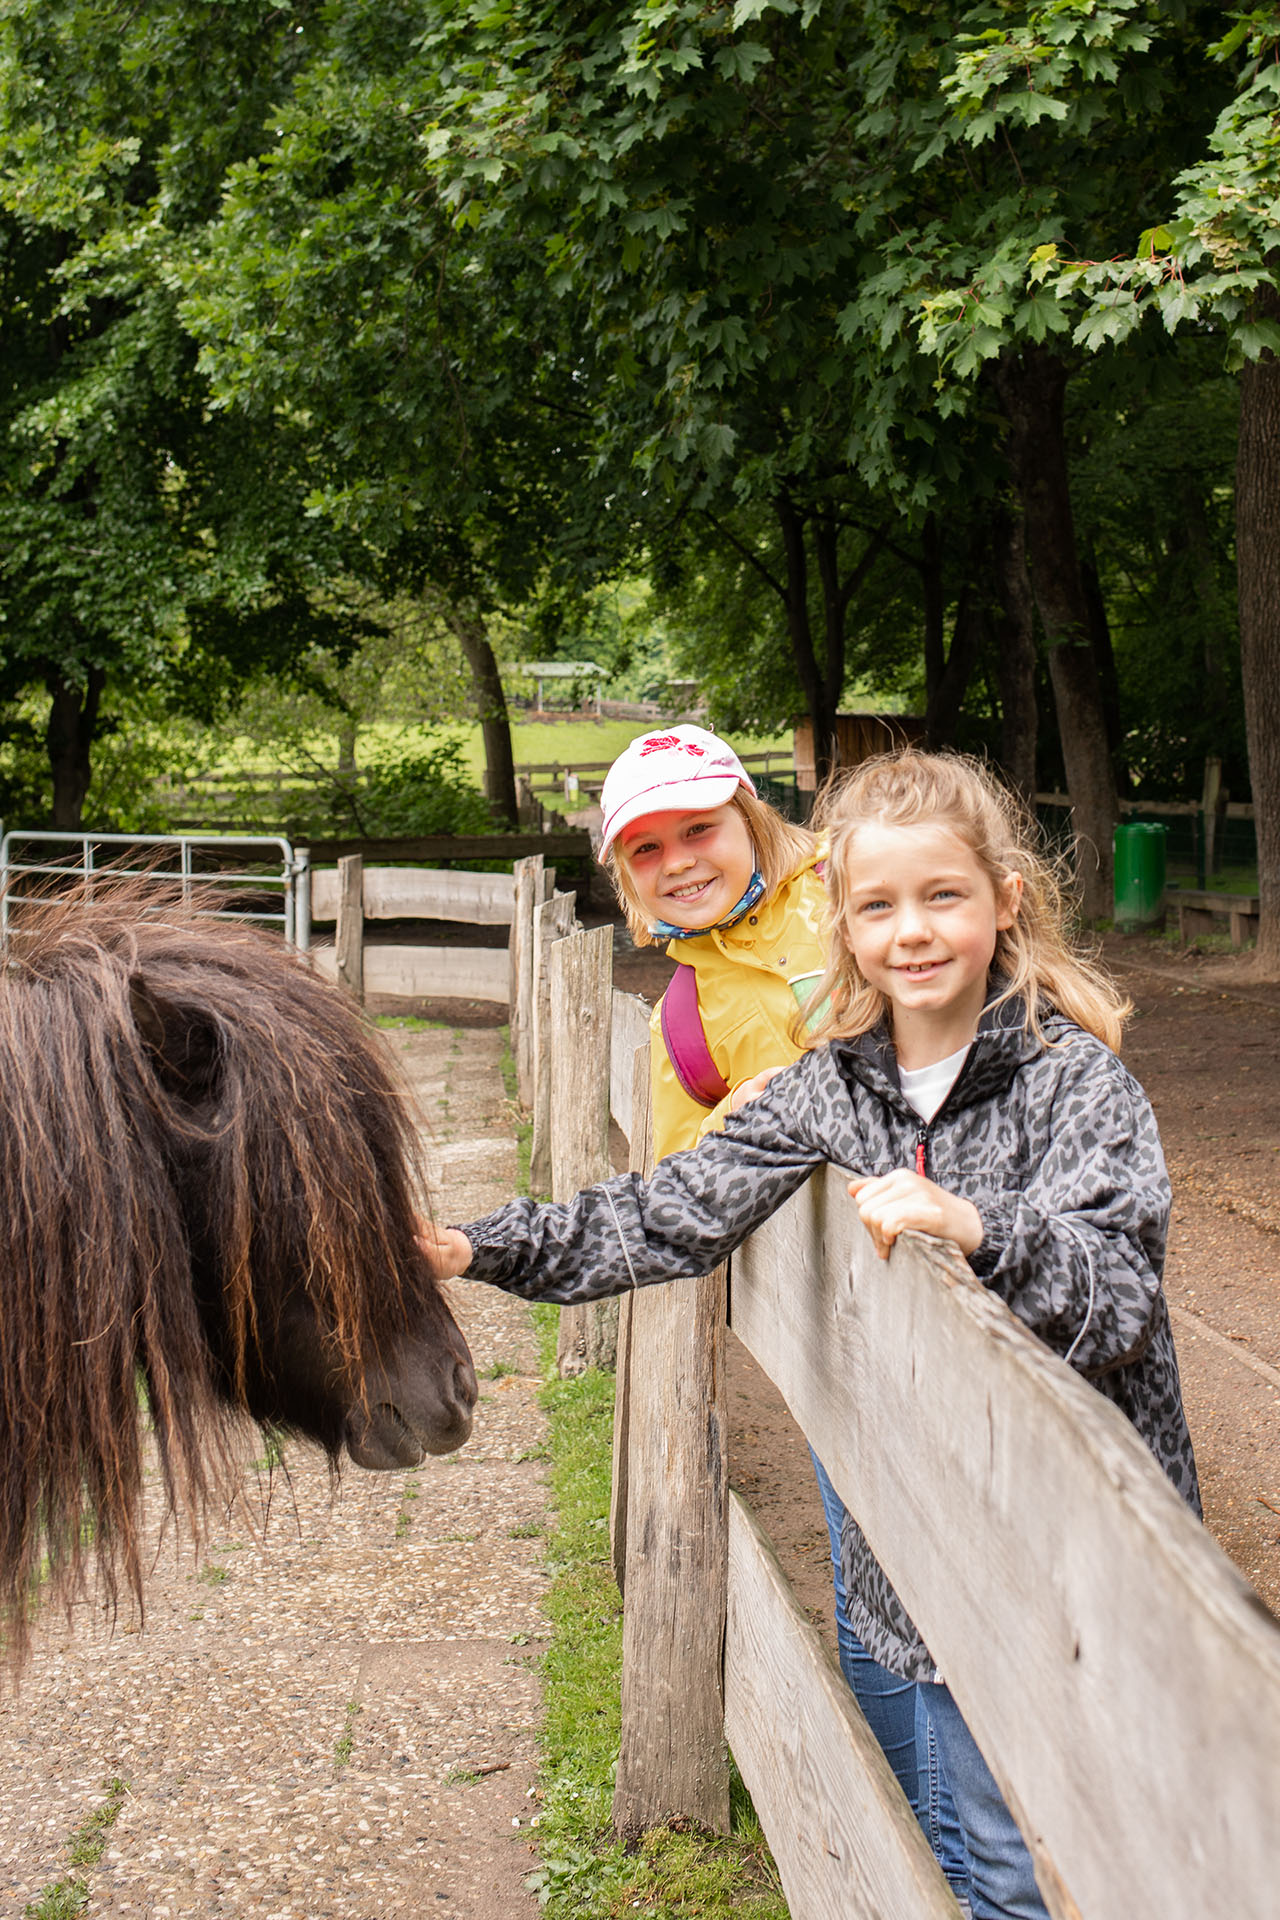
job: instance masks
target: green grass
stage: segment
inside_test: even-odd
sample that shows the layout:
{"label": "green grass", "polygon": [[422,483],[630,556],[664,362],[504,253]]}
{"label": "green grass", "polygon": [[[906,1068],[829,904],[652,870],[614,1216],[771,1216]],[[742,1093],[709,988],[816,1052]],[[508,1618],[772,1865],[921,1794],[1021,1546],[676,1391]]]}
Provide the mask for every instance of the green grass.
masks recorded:
{"label": "green grass", "polygon": [[[74,1868],[92,1867],[101,1858],[108,1836],[118,1817],[129,1790],[127,1782],[117,1777],[102,1782],[107,1797],[71,1835],[66,1844],[67,1863]],[[88,1881],[82,1872],[74,1872],[45,1887],[37,1897],[24,1907],[24,1920],[74,1920],[87,1912],[90,1890]]]}
{"label": "green grass", "polygon": [[[608,1534],[612,1456],[614,1379],[595,1370],[565,1381],[555,1376],[558,1308],[534,1308],[544,1382],[540,1397],[549,1422],[547,1444],[521,1457],[549,1459],[550,1496],[545,1558],[552,1577],[546,1603],[551,1638],[539,1663],[544,1691],[542,1794],[537,1830],[541,1864],[530,1882],[550,1920],[624,1920],[638,1912],[649,1920],[786,1920],[787,1910],[764,1837],[736,1771],[731,1774],[731,1833],[728,1837],[663,1828],[646,1835],[638,1850],[630,1851],[612,1836],[612,1799],[620,1736],[622,1607],[611,1565]],[[530,1125],[519,1120],[509,1031],[504,1028],[501,1064],[505,1091],[517,1119],[518,1192],[528,1193]]]}
{"label": "green grass", "polygon": [[[1258,892],[1259,882],[1258,867],[1254,865],[1225,867],[1206,878],[1205,890],[1231,894],[1254,895]],[[1177,876],[1170,884],[1195,890],[1197,883],[1195,874]]]}
{"label": "green grass", "polygon": [[637,1851],[629,1851],[611,1835],[611,1805],[619,1743],[622,1609],[609,1558],[608,1524],[613,1418],[613,1378],[593,1370],[570,1380],[554,1378],[557,1308],[534,1309],[548,1381],[541,1394],[549,1424],[552,1523],[546,1546],[552,1580],[546,1603],[552,1637],[540,1664],[544,1683],[543,1798],[537,1831],[541,1865],[530,1881],[551,1920],[619,1920],[638,1911],[653,1920],[746,1916],[746,1920],[786,1920],[787,1910],[763,1834],[736,1773],[731,1780],[731,1835],[659,1828],[646,1835]]}
{"label": "green grass", "polygon": [[[515,764],[588,764],[613,760],[629,743],[647,729],[640,720],[605,720],[599,723],[576,717],[562,721],[536,722],[513,720],[511,730]],[[546,807],[561,812],[576,810],[590,803],[590,796],[582,794],[567,799],[561,786],[551,787],[548,775],[533,776],[534,792]],[[776,751],[791,753],[794,742],[790,730],[757,740],[736,734],[730,743],[742,752]],[[477,731],[463,735],[465,761],[479,784],[483,768],[483,745]],[[600,771],[584,777],[596,783],[604,776]]]}
{"label": "green grass", "polygon": [[419,1499],[421,1490],[419,1481],[413,1474],[406,1478],[402,1492],[401,1503],[397,1512],[394,1529],[394,1537],[399,1540],[407,1536],[411,1525],[411,1510],[413,1503]]}
{"label": "green grass", "polygon": [[360,1703],[352,1699],[346,1705],[343,1728],[335,1744],[334,1751],[334,1767],[340,1769],[349,1762],[354,1748],[354,1724],[361,1711]]}
{"label": "green grass", "polygon": [[516,1191],[522,1194],[528,1194],[531,1159],[532,1119],[523,1115],[518,1104],[515,1059],[511,1048],[509,1025],[501,1028],[502,1046],[499,1064],[505,1093],[511,1112],[515,1136],[517,1156]]}
{"label": "green grass", "polygon": [[284,1462],[283,1431],[268,1424],[261,1428],[264,1445],[262,1455],[251,1463],[253,1470],[271,1473]]}
{"label": "green grass", "polygon": [[411,1032],[449,1030],[449,1023],[425,1019],[414,1016],[397,1016],[381,1015],[374,1017],[373,1024],[381,1029]]}

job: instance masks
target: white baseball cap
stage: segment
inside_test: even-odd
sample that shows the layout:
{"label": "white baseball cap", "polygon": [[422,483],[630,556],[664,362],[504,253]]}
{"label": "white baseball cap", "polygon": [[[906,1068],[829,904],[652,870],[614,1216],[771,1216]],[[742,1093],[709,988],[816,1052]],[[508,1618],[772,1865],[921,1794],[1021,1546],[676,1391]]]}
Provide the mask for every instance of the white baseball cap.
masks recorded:
{"label": "white baseball cap", "polygon": [[631,822],[650,813],[673,811],[702,812],[727,803],[741,785],[754,796],[757,790],[736,754],[723,740],[698,726],[682,725],[646,734],[631,742],[610,768],[601,791],[603,822],[599,859],[603,862],[617,834]]}

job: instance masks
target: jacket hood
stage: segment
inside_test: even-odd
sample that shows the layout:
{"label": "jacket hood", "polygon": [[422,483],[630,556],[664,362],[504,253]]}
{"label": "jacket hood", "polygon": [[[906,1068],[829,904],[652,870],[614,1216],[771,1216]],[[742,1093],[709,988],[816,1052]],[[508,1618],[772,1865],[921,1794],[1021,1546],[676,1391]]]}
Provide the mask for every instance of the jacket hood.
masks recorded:
{"label": "jacket hood", "polygon": [[[963,1107],[1002,1095],[1020,1068],[1077,1029],[1074,1023],[1044,1002],[1038,1009],[1043,1042],[1028,1028],[1026,999],[1019,994],[1002,1000],[1007,984],[1001,976],[993,976],[972,1048],[945,1104]],[[917,1114],[901,1091],[897,1057],[887,1021],[860,1035],[830,1041],[831,1049],[841,1074],[871,1091],[904,1116],[918,1122]]]}

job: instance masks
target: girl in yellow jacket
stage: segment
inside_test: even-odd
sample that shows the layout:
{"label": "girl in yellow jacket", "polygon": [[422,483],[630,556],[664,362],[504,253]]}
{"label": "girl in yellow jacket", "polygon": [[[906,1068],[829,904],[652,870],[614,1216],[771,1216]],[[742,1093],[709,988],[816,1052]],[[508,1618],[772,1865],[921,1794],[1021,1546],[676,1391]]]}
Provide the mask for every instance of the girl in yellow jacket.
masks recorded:
{"label": "girl in yellow jacket", "polygon": [[[651,1021],[652,1104],[655,1158],[696,1145],[703,1133],[718,1126],[758,1073],[792,1063],[802,1050],[795,1034],[796,1015],[824,969],[822,852],[815,837],[762,802],[736,753],[715,735],[693,726],[677,726],[638,737],[614,763],[603,784],[601,859],[612,877],[633,937],[640,946],[664,940],[678,969]],[[840,1665],[958,1894],[967,1892],[967,1873],[950,1797],[938,1772],[924,1715],[917,1735],[917,1688],[872,1662],[849,1626],[840,1569],[839,1540],[843,1509],[815,1455],[833,1556]]]}

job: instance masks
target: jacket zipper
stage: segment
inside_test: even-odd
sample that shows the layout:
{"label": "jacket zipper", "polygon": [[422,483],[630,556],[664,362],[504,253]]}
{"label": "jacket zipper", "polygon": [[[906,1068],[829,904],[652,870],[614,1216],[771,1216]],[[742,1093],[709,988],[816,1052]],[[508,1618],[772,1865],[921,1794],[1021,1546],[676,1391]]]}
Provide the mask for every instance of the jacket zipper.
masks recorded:
{"label": "jacket zipper", "polygon": [[928,1124],[919,1126],[917,1132],[915,1154],[915,1171],[922,1177],[927,1177],[927,1154]]}

